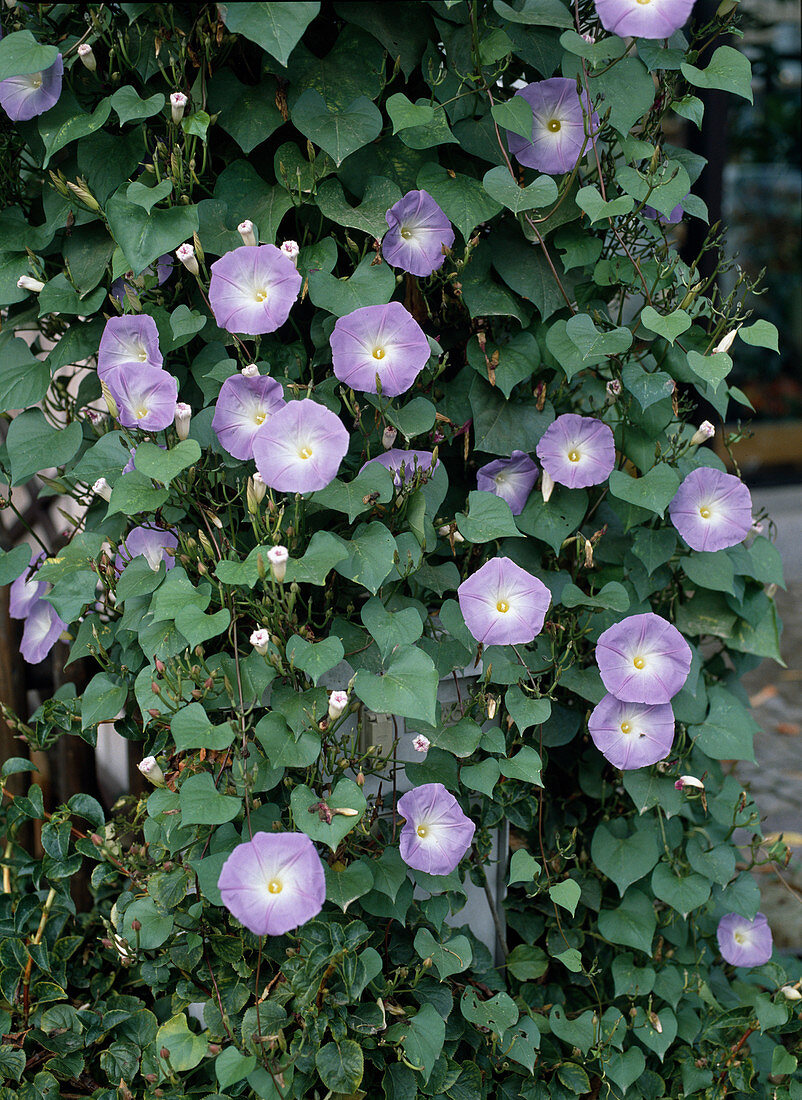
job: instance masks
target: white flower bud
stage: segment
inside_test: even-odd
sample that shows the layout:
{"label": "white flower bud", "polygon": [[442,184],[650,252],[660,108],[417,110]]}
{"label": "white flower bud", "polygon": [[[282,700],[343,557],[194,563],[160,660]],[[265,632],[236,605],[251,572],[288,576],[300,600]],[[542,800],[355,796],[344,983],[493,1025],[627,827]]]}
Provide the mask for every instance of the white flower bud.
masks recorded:
{"label": "white flower bud", "polygon": [[242,239],[244,245],[249,246],[254,246],[258,243],[253,222],[248,219],[238,225],[238,231]]}
{"label": "white flower bud", "polygon": [[495,716],[498,702],[494,696],[486,696],[486,711],[488,719],[492,721]]}
{"label": "white flower bud", "polygon": [[263,628],[259,628],[252,633],[249,640],[251,644],[260,655],[264,655],[268,652],[270,640],[269,632]]}
{"label": "white flower bud", "polygon": [[712,354],[724,353],[728,352],[732,345],[737,334],[738,330],[741,326],[739,325],[733,330],[725,335],[713,349]]}
{"label": "white flower bud", "polygon": [[438,528],[438,534],[444,537],[452,539],[454,543],[462,543],[466,540],[456,528],[452,529],[451,525],[445,524]]}
{"label": "white flower bud", "polygon": [[17,280],[17,287],[20,289],[24,289],[35,293],[39,293],[44,289],[45,283],[31,277],[24,275]]}
{"label": "white flower bud", "polygon": [[420,753],[424,753],[428,751],[431,743],[429,739],[421,734],[417,734],[412,742],[414,750]]}
{"label": "white flower bud", "polygon": [[555,483],[549,474],[543,469],[541,487],[542,497],[545,503],[549,500],[555,486]]}
{"label": "white flower bud", "polygon": [[281,248],[282,253],[292,260],[297,268],[297,260],[299,253],[299,247],[296,241],[288,240],[282,243]]}
{"label": "white flower bud", "polygon": [[191,406],[184,402],[178,402],[176,406],[174,418],[175,427],[180,441],[186,440],[188,437],[192,411]]}
{"label": "white flower bud", "polygon": [[282,546],[274,546],[268,551],[267,556],[271,566],[271,570],[274,578],[278,583],[282,583],[286,573],[286,564],[289,558],[289,554],[287,548]]}
{"label": "white flower bud", "polygon": [[259,377],[259,370],[257,364],[249,364],[242,368],[240,372],[243,377],[251,378],[252,377]]}
{"label": "white flower bud", "polygon": [[701,790],[705,790],[705,784],[700,780],[694,776],[690,775],[682,775],[675,783],[675,787],[677,790],[681,790],[686,786]]}
{"label": "white flower bud", "polygon": [[143,759],[138,765],[138,770],[154,785],[158,787],[165,787],[165,781],[164,774],[153,755]]}
{"label": "white flower bud", "polygon": [[332,691],[329,696],[328,714],[329,718],[333,721],[340,717],[348,705],[348,696],[346,691]]}
{"label": "white flower bud", "polygon": [[77,52],[80,59],[84,66],[91,72],[95,72],[97,68],[97,64],[95,56],[93,52],[92,46],[87,43],[84,43],[78,46]]}
{"label": "white flower bud", "polygon": [[259,506],[265,495],[266,491],[266,485],[260,474],[256,473],[248,478],[246,489],[246,498],[248,511],[255,515],[258,511]]}
{"label": "white flower bud", "polygon": [[188,102],[188,97],[180,92],[171,93],[170,100],[173,124],[179,124],[183,118],[185,109]]}
{"label": "white flower bud", "polygon": [[708,421],[704,421],[695,432],[691,438],[690,443],[693,446],[697,446],[715,436],[715,427]]}
{"label": "white flower bud", "polygon": [[391,426],[385,426],[382,436],[382,445],[384,449],[388,450],[393,447],[397,437],[397,429]]}
{"label": "white flower bud", "polygon": [[786,999],[793,1001],[798,1001],[802,999],[802,993],[796,988],[790,985],[786,985],[780,988],[780,991]]}
{"label": "white flower bud", "polygon": [[110,486],[105,478],[101,477],[92,485],[92,492],[101,497],[106,501],[110,501],[112,491]]}
{"label": "white flower bud", "polygon": [[192,275],[199,275],[199,265],[195,253],[194,247],[188,243],[184,243],[177,249],[175,254],[177,258],[181,263]]}

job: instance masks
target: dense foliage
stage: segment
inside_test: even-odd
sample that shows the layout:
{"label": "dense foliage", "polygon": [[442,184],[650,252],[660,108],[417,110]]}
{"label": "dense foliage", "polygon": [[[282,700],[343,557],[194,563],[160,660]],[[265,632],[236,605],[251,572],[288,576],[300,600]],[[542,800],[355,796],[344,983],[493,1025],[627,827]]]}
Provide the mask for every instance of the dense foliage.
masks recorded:
{"label": "dense foliage", "polygon": [[[748,415],[744,395],[726,381],[739,346],[777,347],[772,325],[749,322],[749,287],[740,280],[726,300],[679,253],[678,219],[707,217],[691,188],[704,164],[661,134],[668,113],[701,123],[699,89],[720,88],[750,99],[749,62],[717,38],[738,14],[734,1],[708,26],[695,17],[667,41],[607,35],[588,1],[326,3],[21,5],[4,12],[0,81],[51,72],[18,93],[41,108],[3,124],[0,393],[7,428],[0,469],[9,487],[75,498],[80,516],[57,546],[13,548],[0,559],[0,582],[14,582],[28,659],[40,659],[66,628],[72,660],[92,666],[85,692],[65,684],[28,719],[5,712],[31,750],[74,736],[94,744],[99,723],[114,721],[155,784],[144,797],[124,796],[110,811],[82,792],[48,815],[37,785],[2,802],[3,892],[0,896],[0,1098],[146,1097],[527,1100],[574,1097],[802,1097],[794,1052],[800,1033],[793,959],[733,967],[720,927],[737,938],[760,908],[753,866],[785,860],[784,844],[765,845],[757,808],[726,762],[752,758],[755,723],[739,678],[765,656],[779,658],[773,591],[783,575],[767,526],[709,548],[679,515],[680,492],[725,470],[698,420]],[[258,937],[233,918],[220,895],[222,865],[256,836],[291,834],[313,883],[323,860],[324,908],[291,932]],[[605,759],[603,716],[629,694],[602,657],[632,616],[678,640],[674,687],[646,698],[669,737],[646,767]],[[580,149],[566,170],[525,168],[535,115],[519,89],[561,75],[579,105]],[[351,357],[355,311],[392,303],[421,362],[381,388]],[[232,320],[219,277],[259,255],[284,282],[272,328]],[[527,573],[529,637],[513,643],[468,606],[491,569],[501,580]],[[430,196],[449,225],[416,276],[386,213],[417,189]],[[456,867],[416,870],[416,793],[434,783],[454,825]],[[332,468],[309,492],[298,489],[275,459],[312,409]],[[578,486],[551,453],[564,415],[579,413],[611,467]],[[223,427],[233,380],[247,378],[271,405],[246,441]],[[111,318],[141,317],[138,363],[114,360]],[[478,937],[462,913],[467,893],[493,915],[495,936]],[[511,507],[496,476],[514,454],[526,502]],[[82,867],[91,870],[92,909],[78,911],[69,884]],[[3,764],[4,779],[32,767],[22,755]],[[387,453],[416,450],[395,478]],[[507,614],[507,596],[493,591],[494,614]],[[31,821],[42,845],[25,849]]]}

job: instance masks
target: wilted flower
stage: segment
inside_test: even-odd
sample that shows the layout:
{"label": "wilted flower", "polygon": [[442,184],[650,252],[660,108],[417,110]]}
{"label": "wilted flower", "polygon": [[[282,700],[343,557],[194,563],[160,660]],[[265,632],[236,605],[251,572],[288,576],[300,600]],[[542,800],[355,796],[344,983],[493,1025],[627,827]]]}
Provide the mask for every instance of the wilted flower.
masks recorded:
{"label": "wilted flower", "polygon": [[188,403],[182,402],[178,402],[175,409],[174,422],[176,430],[179,440],[186,440],[189,434],[189,430],[192,413],[192,408]]}
{"label": "wilted flower", "polygon": [[598,419],[569,413],[560,416],[550,425],[537,445],[536,450],[544,469],[555,482],[571,488],[580,488],[602,483],[607,479],[615,464],[615,447],[613,434],[608,425]]}
{"label": "wilted flower", "polygon": [[523,511],[528,497],[537,479],[538,467],[528,454],[520,450],[513,450],[510,457],[497,459],[479,468],[477,472],[477,489],[491,492],[505,500],[510,506],[513,515],[518,515]]}
{"label": "wilted flower", "polygon": [[23,289],[33,293],[39,293],[45,288],[45,283],[30,276],[24,275],[18,278],[17,285],[18,289]]}
{"label": "wilted flower", "polygon": [[100,378],[104,379],[112,369],[119,367],[143,367],[160,368],[164,361],[160,350],[158,329],[152,317],[146,315],[128,316],[112,317],[106,322],[99,346],[97,371]]}
{"label": "wilted flower", "polygon": [[507,131],[508,148],[521,164],[549,174],[570,172],[576,165],[586,140],[586,115],[589,132],[597,131],[599,126],[598,114],[591,108],[586,92],[580,100],[575,79],[556,77],[531,83],[517,92],[533,109],[533,126],[531,142],[511,131]]}
{"label": "wilted flower", "polygon": [[12,121],[16,122],[29,120],[47,111],[56,104],[61,94],[63,73],[63,60],[60,53],[53,64],[44,71],[10,77],[0,82],[0,104]]}
{"label": "wilted flower", "polygon": [[610,399],[615,400],[622,392],[622,384],[620,380],[616,379],[610,379],[606,385],[606,393]]}
{"label": "wilted flower", "polygon": [[727,914],[720,919],[717,930],[717,938],[721,954],[725,961],[735,966],[748,968],[762,965],[770,960],[773,947],[772,934],[766,916],[759,911],[752,921],[734,913]]}
{"label": "wilted flower", "polygon": [[188,102],[188,97],[184,94],[180,92],[175,92],[170,95],[171,115],[174,125],[180,123],[183,118],[186,106]]}
{"label": "wilted flower", "polygon": [[676,790],[682,790],[686,787],[690,787],[697,790],[705,790],[705,785],[701,780],[694,776],[690,775],[681,775],[674,785]]}
{"label": "wilted flower", "polygon": [[392,473],[394,486],[400,489],[404,483],[410,483],[416,476],[420,475],[424,478],[428,477],[439,465],[432,452],[412,449],[406,450],[399,448],[393,448],[375,457],[364,464],[360,472],[372,464],[382,465]]}
{"label": "wilted flower", "polygon": [[158,367],[137,365],[112,368],[105,376],[104,380],[117,406],[120,423],[125,427],[153,431],[164,429],[174,422],[178,387],[175,377]]}
{"label": "wilted flower", "polygon": [[142,775],[157,787],[165,787],[165,779],[163,771],[153,756],[148,756],[141,761],[137,766]]}
{"label": "wilted flower", "polygon": [[209,300],[217,324],[229,332],[258,335],[275,331],[285,323],[301,288],[302,278],[288,257],[272,244],[242,246],[227,253],[211,265]]}
{"label": "wilted flower", "polygon": [[77,47],[78,56],[85,67],[90,71],[95,72],[97,68],[97,62],[91,45],[87,43],[83,43]]}
{"label": "wilted flower", "polygon": [[328,717],[333,721],[340,717],[348,705],[348,696],[347,692],[339,690],[330,691],[329,697],[328,710]]}
{"label": "wilted flower", "polygon": [[684,25],[691,13],[695,0],[595,0],[596,11],[603,27],[608,31],[622,37],[636,37],[650,39],[660,39],[669,38]]}
{"label": "wilted flower", "polygon": [[406,819],[400,837],[400,854],[405,863],[412,868],[434,875],[447,875],[453,871],[470,848],[476,825],[463,813],[455,797],[440,783],[428,783],[407,792],[397,802],[398,813]]}
{"label": "wilted flower", "polygon": [[691,438],[690,443],[693,446],[697,446],[710,439],[715,435],[715,427],[708,421],[703,421],[695,432]]}
{"label": "wilted flower", "polygon": [[279,491],[304,493],[325,488],[335,478],[350,443],[348,432],[336,414],[311,399],[290,402],[273,414],[263,429],[254,436],[253,455],[260,474],[268,486]]}
{"label": "wilted flower", "polygon": [[271,547],[267,554],[271,567],[271,571],[274,578],[278,583],[282,583],[286,574],[286,565],[289,558],[289,553],[287,548],[279,545]]}
{"label": "wilted flower", "polygon": [[92,486],[92,492],[108,502],[111,498],[112,489],[106,479],[101,477],[102,478],[97,479]]}
{"label": "wilted flower", "polygon": [[254,378],[259,377],[260,373],[257,364],[251,363],[241,368],[240,373],[243,377],[250,378]]}
{"label": "wilted flower", "polygon": [[252,632],[249,639],[250,643],[259,654],[264,656],[268,651],[270,643],[270,636],[268,631],[262,627]]}
{"label": "wilted flower", "polygon": [[588,726],[594,744],[610,763],[623,770],[632,770],[651,765],[667,757],[673,742],[675,721],[672,709],[669,703],[654,705],[621,701],[608,693],[594,709],[589,719]]}
{"label": "wilted flower", "polygon": [[318,914],[322,908],[326,892],[323,864],[310,838],[302,833],[276,833],[256,832],[251,841],[238,845],[224,863],[218,881],[218,887],[224,904],[237,920],[256,935],[281,935],[303,924]]}
{"label": "wilted flower", "polygon": [[141,525],[132,529],[120,544],[118,553],[115,560],[115,567],[120,572],[131,559],[143,556],[152,570],[157,571],[163,560],[167,571],[175,567],[174,555],[167,552],[176,550],[179,542],[172,531],[148,525]]}
{"label": "wilted flower", "polygon": [[226,379],[219,393],[212,422],[212,426],[222,447],[235,458],[245,460],[252,458],[254,440],[271,416],[285,405],[281,384],[268,376],[260,376],[257,371],[255,376],[239,373]]}
{"label": "wilted flower", "polygon": [[752,527],[752,503],[750,491],[739,478],[710,467],[701,467],[694,470],[684,479],[669,506],[669,513],[672,523],[688,546],[697,551],[715,551],[736,545],[744,539]]}
{"label": "wilted flower", "polygon": [[627,617],[601,633],[596,646],[596,658],[604,687],[619,700],[652,704],[666,704],[683,686],[690,670],[692,658],[690,647],[677,628],[660,616],[650,612]]}
{"label": "wilted flower", "polygon": [[543,583],[506,557],[496,557],[487,562],[458,587],[459,605],[469,631],[476,640],[486,645],[502,645],[528,643],[541,632],[552,595]]}
{"label": "wilted flower", "polygon": [[397,429],[390,425],[386,425],[382,434],[382,445],[386,451],[393,447],[397,437]]}
{"label": "wilted flower", "polygon": [[450,249],[454,244],[455,236],[449,220],[444,212],[430,194],[424,190],[412,190],[405,195],[388,210],[385,217],[389,228],[382,241],[382,253],[385,260],[390,264],[416,276],[428,276],[443,265],[445,257],[444,249]]}
{"label": "wilted flower", "polygon": [[422,734],[417,734],[413,739],[412,743],[414,750],[420,753],[424,753],[428,751],[431,743],[429,739]]}
{"label": "wilted flower", "polygon": [[189,243],[183,243],[175,252],[176,257],[185,268],[193,275],[198,275],[200,270],[198,261],[195,252],[194,246]]}
{"label": "wilted flower", "polygon": [[330,341],[332,350],[334,374],[340,381],[358,391],[377,393],[377,374],[383,395],[393,397],[408,391],[431,355],[428,341],[422,329],[407,310],[398,301],[387,304],[362,307],[337,320]]}
{"label": "wilted flower", "polygon": [[254,246],[258,244],[254,225],[252,221],[245,219],[237,228],[244,246]]}
{"label": "wilted flower", "polygon": [[280,250],[287,257],[292,260],[293,264],[297,266],[297,260],[300,250],[296,241],[292,240],[287,240],[282,243]]}

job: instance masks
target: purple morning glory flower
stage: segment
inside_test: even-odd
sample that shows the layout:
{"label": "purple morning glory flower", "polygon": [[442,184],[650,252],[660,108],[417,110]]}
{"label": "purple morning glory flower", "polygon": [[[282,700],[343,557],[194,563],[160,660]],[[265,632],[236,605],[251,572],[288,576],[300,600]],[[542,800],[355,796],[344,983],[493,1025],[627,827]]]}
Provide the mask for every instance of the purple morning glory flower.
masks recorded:
{"label": "purple morning glory flower", "polygon": [[254,438],[270,417],[285,404],[281,384],[268,376],[246,376],[239,374],[226,378],[218,397],[212,422],[212,426],[222,447],[235,458],[245,460],[252,458]]}
{"label": "purple morning glory flower", "polygon": [[621,37],[637,37],[649,39],[661,39],[668,38],[685,24],[691,13],[695,0],[596,0],[595,5],[598,16],[604,29]]}
{"label": "purple morning glory flower", "polygon": [[508,150],[523,165],[548,174],[561,174],[571,171],[576,165],[586,140],[586,124],[592,134],[599,129],[599,116],[592,109],[586,92],[580,100],[575,79],[555,77],[545,80],[531,83],[516,93],[532,106],[533,116],[532,140],[528,141],[518,134],[507,130]]}
{"label": "purple morning glory flower", "polygon": [[330,340],[333,358],[333,370],[338,379],[355,390],[377,394],[376,376],[378,375],[383,395],[394,397],[408,391],[431,355],[428,341],[422,329],[407,310],[398,301],[387,304],[362,307],[337,320]]}
{"label": "purple morning glory flower", "polygon": [[174,554],[167,551],[175,551],[178,546],[178,539],[172,531],[148,525],[142,525],[132,529],[121,543],[115,561],[116,570],[120,571],[133,559],[140,556],[144,557],[152,570],[157,571],[163,560],[165,564],[165,569],[169,571],[175,566]]}
{"label": "purple morning glory flower", "polygon": [[47,111],[56,104],[61,94],[63,73],[63,60],[60,53],[53,64],[44,71],[11,77],[0,82],[0,104],[12,121],[16,122],[29,120]]}
{"label": "purple morning glory flower", "polygon": [[[44,559],[44,552],[40,552],[20,576],[15,579],[10,586],[9,595],[9,614],[11,618],[24,619],[38,599],[43,595],[47,587],[46,582],[36,580],[36,571]],[[34,572],[30,573],[33,567]]]}
{"label": "purple morning glory flower", "polygon": [[242,246],[227,253],[211,265],[209,300],[217,324],[229,332],[257,335],[273,332],[285,323],[301,288],[302,277],[291,260],[274,245],[267,244],[255,246]]}
{"label": "purple morning glory flower", "polygon": [[725,961],[735,966],[750,968],[762,965],[770,960],[773,947],[772,933],[765,915],[759,911],[752,921],[734,913],[727,914],[720,920],[717,929],[717,937],[721,954]]}
{"label": "purple morning glory flower", "polygon": [[453,246],[455,236],[449,220],[444,212],[428,192],[424,190],[412,190],[405,195],[386,212],[386,220],[389,228],[382,241],[382,255],[389,264],[416,276],[428,276],[441,267],[445,259],[444,248],[449,249]]}
{"label": "purple morning glory flower", "polygon": [[698,467],[683,480],[669,506],[669,514],[672,522],[682,538],[692,549],[700,551],[714,551],[733,546],[741,542],[752,527],[752,503],[750,491],[739,478],[709,467]]}
{"label": "purple morning glory flower", "polygon": [[481,467],[477,472],[477,489],[491,492],[505,500],[510,506],[513,515],[518,515],[523,511],[528,497],[538,476],[538,465],[522,450],[513,450],[510,457],[497,459]]}
{"label": "purple morning glory flower", "polygon": [[310,398],[290,402],[275,412],[253,439],[253,455],[258,471],[266,485],[279,491],[305,493],[325,488],[336,475],[349,446],[349,434],[337,415]]}
{"label": "purple morning glory flower", "polygon": [[[173,264],[172,257],[169,253],[161,256],[155,261],[155,272],[153,265],[148,265],[141,274],[151,276],[155,273],[157,277],[157,285],[161,286],[171,276]],[[131,285],[126,277],[122,276],[112,282],[109,293],[120,302],[124,302],[126,287]]]}
{"label": "purple morning glory flower", "polygon": [[112,369],[119,367],[147,367],[158,368],[162,367],[163,359],[159,346],[159,336],[156,324],[152,317],[145,315],[126,315],[111,318],[107,321],[100,342],[98,352],[98,374],[101,379],[105,378]]}
{"label": "purple morning glory flower", "polygon": [[606,689],[619,700],[652,704],[666,704],[683,686],[690,670],[692,658],[690,647],[678,630],[663,618],[651,612],[630,616],[608,628],[599,637],[595,653],[602,681]]}
{"label": "purple morning glory flower", "polygon": [[594,744],[610,763],[623,770],[632,770],[651,765],[667,756],[673,743],[675,723],[673,712],[669,703],[653,705],[621,701],[608,693],[594,709],[587,724]]}
{"label": "purple morning glory flower", "polygon": [[53,605],[43,598],[39,598],[30,607],[26,615],[20,647],[20,653],[26,662],[33,665],[40,663],[48,654],[67,626],[57,613]]}
{"label": "purple morning glory flower", "polygon": [[677,224],[682,221],[684,214],[683,206],[679,205],[675,206],[668,215],[662,214],[651,206],[645,205],[641,212],[644,217],[657,221],[662,225],[672,225]]}
{"label": "purple morning glory flower", "polygon": [[573,488],[581,488],[602,483],[609,477],[615,462],[615,449],[613,432],[607,424],[595,418],[568,413],[560,416],[550,425],[537,445],[536,452],[546,473],[557,483]]}
{"label": "purple morning glory flower", "polygon": [[217,883],[225,906],[239,922],[256,935],[281,935],[309,921],[321,911],[326,893],[324,867],[311,839],[304,834],[256,832],[251,841],[238,845],[224,863]]}
{"label": "purple morning glory flower", "polygon": [[178,386],[175,377],[158,367],[138,366],[116,367],[107,372],[104,380],[118,406],[120,423],[125,427],[153,431],[164,429],[173,424],[177,399]]}
{"label": "purple morning glory flower", "polygon": [[434,472],[440,461],[435,461],[433,453],[428,451],[409,449],[393,448],[365,462],[360,471],[375,463],[383,466],[392,473],[394,486],[400,489],[403,483],[411,482],[417,474],[421,474],[425,477]]}
{"label": "purple morning glory flower", "polygon": [[406,820],[401,833],[399,846],[401,857],[408,866],[432,875],[447,875],[453,871],[470,848],[476,825],[463,813],[455,797],[440,783],[428,783],[407,792],[398,800],[397,810]]}
{"label": "purple morning glory flower", "polygon": [[502,645],[528,643],[541,632],[552,595],[543,583],[506,557],[496,557],[487,562],[458,587],[458,601],[468,629],[477,641],[487,645]]}

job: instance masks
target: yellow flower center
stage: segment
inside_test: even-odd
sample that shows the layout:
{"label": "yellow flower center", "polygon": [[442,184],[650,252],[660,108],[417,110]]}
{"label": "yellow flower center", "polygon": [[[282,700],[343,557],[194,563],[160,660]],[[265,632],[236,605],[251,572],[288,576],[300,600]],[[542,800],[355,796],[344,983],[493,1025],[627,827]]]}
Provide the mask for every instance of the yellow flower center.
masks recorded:
{"label": "yellow flower center", "polygon": [[428,827],[422,824],[416,827],[416,832],[419,837],[424,838],[428,835]]}
{"label": "yellow flower center", "polygon": [[[746,937],[743,933],[739,931],[734,933],[734,938],[737,943],[743,945],[746,941]],[[641,0],[638,1],[641,2]]]}
{"label": "yellow flower center", "polygon": [[260,410],[256,413],[254,417],[254,421],[257,425],[261,426],[264,422],[266,418],[266,413]]}
{"label": "yellow flower center", "polygon": [[507,613],[509,609],[509,605],[504,599],[499,599],[496,606],[498,612],[503,613]]}
{"label": "yellow flower center", "polygon": [[550,120],[547,124],[547,129],[551,132],[555,133],[561,131],[561,122],[555,118]]}
{"label": "yellow flower center", "polygon": [[299,450],[298,454],[301,459],[306,460],[312,457],[313,453],[312,449],[308,445],[303,447]]}
{"label": "yellow flower center", "polygon": [[263,288],[261,288],[256,291],[254,296],[256,301],[261,303],[267,299],[268,295],[267,290]]}
{"label": "yellow flower center", "polygon": [[139,362],[147,362],[147,353],[144,348],[140,348],[139,352],[137,357]]}
{"label": "yellow flower center", "polygon": [[634,667],[640,670],[644,668],[646,663],[644,658],[640,656],[636,656],[633,661]]}
{"label": "yellow flower center", "polygon": [[41,87],[43,82],[42,73],[40,72],[33,75],[32,82],[33,88],[37,89]]}
{"label": "yellow flower center", "polygon": [[699,515],[704,519],[709,519],[711,515],[711,511],[708,507],[704,506],[699,509]]}
{"label": "yellow flower center", "polygon": [[385,356],[385,351],[383,347],[374,347],[372,354],[375,360],[382,360]]}
{"label": "yellow flower center", "polygon": [[621,724],[620,728],[622,733],[627,734],[631,731],[631,727],[630,723],[625,721]]}
{"label": "yellow flower center", "polygon": [[135,411],[134,415],[136,419],[141,419],[145,418],[148,414],[148,409],[144,405],[140,405]]}
{"label": "yellow flower center", "polygon": [[577,449],[573,449],[568,452],[568,458],[570,462],[575,463],[580,460],[580,454]]}
{"label": "yellow flower center", "polygon": [[282,882],[276,879],[272,879],[268,884],[268,891],[272,894],[277,894],[281,892],[283,888]]}
{"label": "yellow flower center", "polygon": [[412,231],[405,227],[400,230],[401,237],[407,240],[412,237]]}
{"label": "yellow flower center", "polygon": [[638,3],[642,5],[646,5],[649,4],[652,0],[637,0],[637,4]]}

